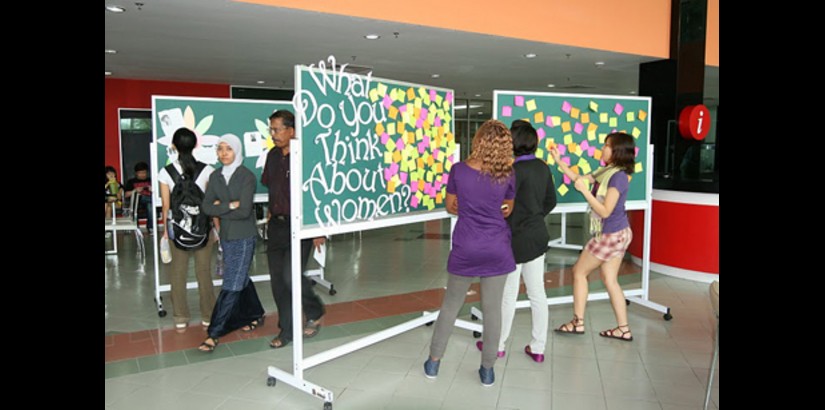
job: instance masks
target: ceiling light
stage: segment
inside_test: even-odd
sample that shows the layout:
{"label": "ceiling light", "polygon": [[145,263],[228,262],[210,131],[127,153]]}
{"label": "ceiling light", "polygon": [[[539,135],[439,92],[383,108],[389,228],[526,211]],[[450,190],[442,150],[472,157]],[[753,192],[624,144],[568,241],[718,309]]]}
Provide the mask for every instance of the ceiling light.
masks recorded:
{"label": "ceiling light", "polygon": [[547,87],[550,88],[554,88],[555,86],[555,84],[547,84]]}
{"label": "ceiling light", "polygon": [[364,38],[370,40],[375,40],[380,39],[380,35],[374,34],[367,34],[369,35],[365,35]]}
{"label": "ceiling light", "polygon": [[105,49],[105,54],[116,54],[117,52],[116,50],[112,49]]}
{"label": "ceiling light", "polygon": [[483,115],[483,112],[478,112],[478,115]]}
{"label": "ceiling light", "polygon": [[635,96],[636,92],[637,91],[631,91],[628,93],[633,94],[634,94]]}
{"label": "ceiling light", "polygon": [[107,6],[106,7],[106,11],[107,10],[114,13],[120,13],[125,12],[125,8],[124,8],[120,6],[113,5],[109,5]]}
{"label": "ceiling light", "polygon": [[266,82],[262,80],[258,80],[257,83],[258,84],[263,84]]}
{"label": "ceiling light", "polygon": [[[454,105],[454,109],[457,110],[463,110],[467,108],[467,106],[463,104],[458,104],[460,105]],[[480,108],[484,105],[482,104],[470,104],[469,107],[470,109],[479,108]]]}
{"label": "ceiling light", "polygon": [[602,61],[598,61],[594,64],[598,67],[604,66],[605,64],[606,63]]}
{"label": "ceiling light", "polygon": [[537,57],[537,54],[533,53],[528,53],[523,56],[526,58],[531,59]]}
{"label": "ceiling light", "polygon": [[112,74],[113,73],[109,71],[105,71],[105,76],[111,76]]}
{"label": "ceiling light", "polygon": [[477,97],[481,97],[483,95],[479,94],[476,94],[473,96]]}
{"label": "ceiling light", "polygon": [[440,76],[440,74],[432,74],[431,77],[434,78],[439,78]]}

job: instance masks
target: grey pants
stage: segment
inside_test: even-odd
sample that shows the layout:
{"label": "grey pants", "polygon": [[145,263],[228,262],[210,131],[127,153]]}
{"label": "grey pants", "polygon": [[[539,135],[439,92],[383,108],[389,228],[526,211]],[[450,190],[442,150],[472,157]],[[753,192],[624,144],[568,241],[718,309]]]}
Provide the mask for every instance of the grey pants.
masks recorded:
{"label": "grey pants", "polygon": [[[497,358],[497,349],[501,331],[501,311],[503,290],[508,274],[480,278],[481,290],[481,299],[483,315],[483,345],[481,365],[487,368],[492,368]],[[430,354],[433,358],[442,358],[453,329],[459,311],[463,305],[470,286],[475,278],[449,274],[448,281],[440,312],[434,326],[433,336],[431,341]]]}

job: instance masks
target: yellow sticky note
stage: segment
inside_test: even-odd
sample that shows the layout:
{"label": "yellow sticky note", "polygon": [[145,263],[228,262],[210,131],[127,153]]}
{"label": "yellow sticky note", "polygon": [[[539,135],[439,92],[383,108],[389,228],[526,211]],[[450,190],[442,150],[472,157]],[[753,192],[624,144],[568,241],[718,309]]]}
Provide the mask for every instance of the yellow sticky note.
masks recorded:
{"label": "yellow sticky note", "polygon": [[553,122],[553,126],[551,127],[555,127],[561,124],[561,117],[559,116],[551,116],[552,122]]}
{"label": "yellow sticky note", "polygon": [[587,174],[591,172],[591,168],[588,162],[588,161],[583,158],[580,158],[578,165],[584,174]]}
{"label": "yellow sticky note", "polygon": [[402,155],[401,152],[396,150],[397,151],[393,152],[393,162],[400,163]]}
{"label": "yellow sticky note", "polygon": [[639,120],[641,121],[645,121],[647,116],[647,115],[646,111],[642,110],[639,110],[638,115]]}
{"label": "yellow sticky note", "polygon": [[384,84],[382,83],[378,83],[377,87],[378,89],[378,95],[379,97],[383,97],[387,92],[388,87]]}
{"label": "yellow sticky note", "polygon": [[415,92],[412,87],[409,87],[407,90],[406,97],[407,95],[407,99],[411,100],[415,99]]}
{"label": "yellow sticky note", "polygon": [[436,95],[436,100],[435,102],[437,106],[438,106],[442,105],[443,97],[439,94]]}
{"label": "yellow sticky note", "polygon": [[580,122],[583,124],[588,124],[590,121],[590,114],[588,113],[582,113],[580,117]]}
{"label": "yellow sticky note", "polygon": [[389,109],[388,115],[391,119],[396,120],[398,115],[398,111],[397,107],[393,106],[390,106]]}
{"label": "yellow sticky note", "polygon": [[617,127],[618,125],[618,121],[617,117],[610,117],[609,122],[609,126],[612,127]]}
{"label": "yellow sticky note", "polygon": [[634,138],[638,138],[641,134],[641,131],[636,127],[634,127],[632,131],[632,136],[633,134]]}
{"label": "yellow sticky note", "polygon": [[535,99],[532,99],[528,101],[527,100],[526,105],[528,112],[532,112],[532,111],[536,110],[536,104]]}
{"label": "yellow sticky note", "polygon": [[575,145],[574,149],[574,153],[579,156],[580,156],[583,154],[583,150],[581,148],[578,144],[573,144]]}
{"label": "yellow sticky note", "polygon": [[396,134],[396,123],[389,123],[387,126],[387,131],[388,135],[392,136]]}
{"label": "yellow sticky note", "polygon": [[631,111],[628,111],[626,115],[626,118],[627,122],[634,122],[635,120],[635,112]]}
{"label": "yellow sticky note", "polygon": [[572,108],[570,114],[571,117],[575,119],[578,119],[580,114],[580,110],[577,108]]}
{"label": "yellow sticky note", "polygon": [[554,147],[556,146],[556,144],[554,138],[547,138],[545,139],[546,143],[545,144],[547,149],[549,150]]}
{"label": "yellow sticky note", "polygon": [[[416,109],[417,107],[420,111],[420,108],[422,108],[422,100],[419,98],[415,98],[414,105]],[[417,118],[417,115],[416,116]]]}
{"label": "yellow sticky note", "polygon": [[423,100],[428,104],[429,104],[429,95],[426,91],[424,87],[419,87],[418,89],[418,93],[419,97]]}
{"label": "yellow sticky note", "polygon": [[595,151],[594,149],[594,154],[593,158],[597,160],[601,160],[602,156],[602,152],[600,149],[596,149]]}
{"label": "yellow sticky note", "polygon": [[634,171],[635,173],[639,173],[642,172],[643,168],[642,167],[642,163],[640,162],[636,162],[635,165]]}
{"label": "yellow sticky note", "polygon": [[384,129],[383,123],[377,123],[375,127],[375,134],[380,136],[382,134],[385,132],[385,127]]}
{"label": "yellow sticky note", "polygon": [[406,101],[406,93],[404,90],[400,89],[398,89],[396,93],[396,97],[398,102],[403,103]]}
{"label": "yellow sticky note", "polygon": [[592,101],[589,102],[589,107],[590,111],[595,112],[599,111],[598,110],[598,105],[596,102]]}
{"label": "yellow sticky note", "polygon": [[605,133],[599,133],[598,135],[598,139],[600,144],[604,144],[607,134]]}
{"label": "yellow sticky note", "polygon": [[446,100],[445,100],[442,105],[442,106],[446,112],[447,111],[450,110],[450,102]]}
{"label": "yellow sticky note", "polygon": [[378,99],[378,94],[377,89],[373,89],[369,91],[369,97],[371,101],[372,102],[376,102]]}
{"label": "yellow sticky note", "polygon": [[573,142],[572,138],[572,134],[566,134],[564,137],[564,144],[567,145],[571,144]]}
{"label": "yellow sticky note", "polygon": [[544,122],[544,116],[543,112],[540,111],[534,114],[534,122],[538,124],[540,124]]}
{"label": "yellow sticky note", "polygon": [[427,171],[426,178],[425,177],[426,182],[428,182],[432,183],[433,181],[433,177],[434,175],[432,171]]}
{"label": "yellow sticky note", "polygon": [[387,164],[391,164],[393,161],[393,154],[389,152],[384,152],[384,163]]}
{"label": "yellow sticky note", "polygon": [[566,185],[562,184],[558,189],[559,194],[562,196],[564,196],[569,190]]}
{"label": "yellow sticky note", "polygon": [[596,134],[595,130],[588,130],[587,133],[587,139],[591,141],[595,140],[596,138]]}
{"label": "yellow sticky note", "polygon": [[423,131],[420,129],[416,129],[415,132],[415,138],[418,142],[419,141],[423,140]]}
{"label": "yellow sticky note", "polygon": [[569,121],[567,121],[562,123],[562,131],[566,133],[571,131],[571,129],[572,129]]}
{"label": "yellow sticky note", "polygon": [[599,116],[599,122],[602,123],[607,123],[608,121],[608,113],[600,113]]}
{"label": "yellow sticky note", "polygon": [[394,193],[395,191],[395,182],[394,180],[390,180],[387,184],[387,192],[390,193]]}
{"label": "yellow sticky note", "polygon": [[539,148],[537,148],[535,152],[535,156],[540,159],[543,159],[544,155],[544,153],[543,149]]}
{"label": "yellow sticky note", "polygon": [[413,159],[406,161],[406,167],[411,171],[415,170],[416,168],[416,163]]}
{"label": "yellow sticky note", "polygon": [[388,139],[386,144],[385,145],[387,149],[387,152],[391,152],[395,149],[396,145],[393,139]]}

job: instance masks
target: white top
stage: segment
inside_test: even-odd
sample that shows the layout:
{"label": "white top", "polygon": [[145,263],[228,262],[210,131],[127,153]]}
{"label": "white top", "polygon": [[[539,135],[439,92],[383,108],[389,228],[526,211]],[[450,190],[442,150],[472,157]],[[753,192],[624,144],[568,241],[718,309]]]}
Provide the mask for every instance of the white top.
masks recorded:
{"label": "white top", "polygon": [[[210,165],[207,164],[198,177],[195,182],[201,189],[205,193],[208,180],[211,174],[215,169]],[[170,193],[174,188],[175,184],[164,166],[161,170],[158,176],[158,181],[169,186]],[[173,164],[177,171],[181,174],[183,174],[182,168],[177,159]]]}

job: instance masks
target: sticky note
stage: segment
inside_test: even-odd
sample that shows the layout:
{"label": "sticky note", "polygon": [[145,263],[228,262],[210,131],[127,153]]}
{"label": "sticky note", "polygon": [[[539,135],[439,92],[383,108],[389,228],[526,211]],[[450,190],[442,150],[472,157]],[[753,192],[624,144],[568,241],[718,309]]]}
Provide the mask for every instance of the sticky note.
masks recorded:
{"label": "sticky note", "polygon": [[562,157],[561,159],[565,164],[570,165],[571,162],[569,157]]}
{"label": "sticky note", "polygon": [[589,110],[593,112],[597,112],[598,110],[598,105],[596,102],[592,101],[590,101],[589,104]]}
{"label": "sticky note", "polygon": [[435,198],[436,205],[437,204],[441,204],[443,201],[443,197],[441,193],[438,193]]}
{"label": "sticky note", "polygon": [[577,165],[578,165],[581,170],[583,174],[587,174],[591,172],[591,168],[587,160],[583,158],[580,158],[580,159]]}
{"label": "sticky note", "polygon": [[584,128],[584,127],[581,123],[577,122],[574,127],[574,132],[578,134],[580,134],[583,132]]}
{"label": "sticky note", "polygon": [[615,114],[620,115],[621,115],[624,110],[624,108],[620,103],[616,103],[613,110]]}
{"label": "sticky note", "polygon": [[413,208],[417,208],[418,206],[418,197],[416,196],[411,196],[410,201],[410,206]]}
{"label": "sticky note", "polygon": [[569,167],[571,171],[577,174],[580,174],[578,165],[574,165]]}
{"label": "sticky note", "polygon": [[647,116],[647,115],[646,111],[642,110],[639,110],[638,115],[639,120],[641,121],[645,121]]}
{"label": "sticky note", "polygon": [[391,168],[385,168],[383,173],[384,179],[388,181],[391,179],[392,175],[390,169]]}
{"label": "sticky note", "polygon": [[515,96],[514,99],[514,105],[518,107],[523,107],[525,101],[523,96]]}
{"label": "sticky note", "polygon": [[439,174],[443,174],[443,165],[440,161],[439,163],[436,163],[434,168],[436,173]]}
{"label": "sticky note", "polygon": [[573,142],[572,135],[570,134],[566,134],[564,137],[564,144],[567,145],[572,143]]}
{"label": "sticky note", "polygon": [[639,151],[639,147],[635,147],[635,152],[634,156],[636,156],[637,158]]}
{"label": "sticky note", "polygon": [[543,112],[539,111],[534,114],[534,123],[538,123],[539,124],[543,122],[544,120],[544,116]]}
{"label": "sticky note", "polygon": [[371,102],[376,102],[378,99],[379,98],[377,89],[371,89],[369,92],[369,97]]}
{"label": "sticky note", "polygon": [[406,184],[407,182],[408,174],[405,172],[400,172],[399,175],[399,179],[402,184]]}
{"label": "sticky note", "polygon": [[388,152],[392,152],[395,148],[395,142],[391,139],[387,138],[387,142],[385,144],[386,147]]}
{"label": "sticky note", "polygon": [[[424,169],[424,162],[423,158],[418,158],[417,160],[417,164],[418,168]],[[421,149],[418,150],[421,151]]]}
{"label": "sticky note", "polygon": [[[382,134],[386,131],[385,130],[383,123],[377,123],[375,127],[375,134]],[[382,137],[383,139],[383,136]]]}
{"label": "sticky note", "polygon": [[571,108],[570,116],[575,119],[578,119],[579,117],[580,111],[579,109],[574,107],[575,108]]}
{"label": "sticky note", "polygon": [[537,148],[535,154],[536,157],[540,159],[542,159],[544,155],[544,153],[543,149],[539,148]]}
{"label": "sticky note", "polygon": [[566,121],[562,123],[562,131],[566,133],[571,131],[571,126],[569,121]]}
{"label": "sticky note", "polygon": [[398,112],[400,112],[397,110],[399,109],[394,106],[390,106],[389,108],[388,115],[390,118],[394,120],[397,119]]}
{"label": "sticky note", "polygon": [[508,106],[503,106],[502,109],[502,117],[511,117],[512,115],[512,107]]}
{"label": "sticky note", "polygon": [[437,94],[435,90],[433,89],[431,89],[429,93],[429,97],[431,101],[435,101],[436,99]]}
{"label": "sticky note", "polygon": [[549,116],[547,116],[545,120],[545,125],[549,127],[554,127],[556,123],[554,122],[553,117]]}
{"label": "sticky note", "polygon": [[570,178],[565,174],[563,176],[563,180],[564,184],[570,184],[571,182]]}
{"label": "sticky note", "polygon": [[399,168],[399,164],[397,163],[393,163],[389,165],[390,172],[392,175],[396,175],[398,172]]}
{"label": "sticky note", "polygon": [[566,145],[557,145],[557,150],[558,150],[560,155],[564,155],[565,154],[567,150],[565,146]]}
{"label": "sticky note", "polygon": [[590,146],[587,151],[588,155],[588,156],[593,157],[595,153],[596,149],[594,146]]}
{"label": "sticky note", "polygon": [[558,189],[559,194],[562,196],[566,195],[566,194],[569,190],[566,185],[561,185]]}
{"label": "sticky note", "polygon": [[452,91],[448,91],[446,95],[446,101],[450,103],[454,102],[453,101],[453,95]]}
{"label": "sticky note", "polygon": [[634,122],[635,120],[635,113],[632,111],[628,111],[626,115],[626,121],[629,122]]}
{"label": "sticky note", "polygon": [[633,134],[634,138],[638,138],[641,134],[641,131],[636,127],[634,127],[632,131],[632,136]]}
{"label": "sticky note", "polygon": [[[449,174],[444,174],[446,175],[442,175],[442,184],[447,185],[447,184],[449,180]],[[451,166],[451,161],[448,161],[447,164],[449,166]]]}
{"label": "sticky note", "polygon": [[394,193],[395,191],[395,181],[391,180],[387,183],[387,192],[390,193]]}
{"label": "sticky note", "polygon": [[526,102],[526,107],[529,113],[535,110],[536,110],[536,104],[535,99],[532,99]]}
{"label": "sticky note", "polygon": [[582,113],[580,117],[580,120],[582,124],[588,124],[590,121],[590,114],[588,113]]}
{"label": "sticky note", "polygon": [[384,152],[384,162],[385,164],[389,164],[393,162],[393,154],[389,152]]}
{"label": "sticky note", "polygon": [[406,92],[406,95],[407,99],[412,100],[416,99],[415,98],[415,93],[412,87],[409,87]]}
{"label": "sticky note", "polygon": [[588,130],[587,135],[587,139],[591,141],[592,141],[596,139],[596,134],[595,130]]}
{"label": "sticky note", "polygon": [[381,96],[387,94],[388,87],[384,84],[382,83],[378,83],[377,86],[378,95]]}
{"label": "sticky note", "polygon": [[605,133],[599,133],[598,137],[599,141],[600,144],[604,144],[607,134]]}
{"label": "sticky note", "polygon": [[635,173],[639,173],[642,172],[643,168],[642,167],[642,163],[640,162],[636,162],[635,165],[634,171]]}
{"label": "sticky note", "polygon": [[562,105],[562,111],[568,114],[570,114],[571,110],[572,107],[570,103],[566,101],[564,101]]}
{"label": "sticky note", "polygon": [[618,125],[618,121],[617,117],[610,117],[609,124],[610,127],[617,127]]}
{"label": "sticky note", "polygon": [[380,140],[382,144],[386,144],[389,138],[389,135],[385,133],[381,134]]}
{"label": "sticky note", "polygon": [[396,150],[396,151],[393,152],[393,158],[392,158],[394,163],[397,163],[401,161],[402,156],[401,152]]}
{"label": "sticky note", "polygon": [[607,123],[608,121],[608,113],[600,113],[599,116],[599,122],[602,123]]}
{"label": "sticky note", "polygon": [[382,105],[387,109],[392,105],[392,101],[390,97],[388,95],[384,95]]}
{"label": "sticky note", "polygon": [[386,132],[389,136],[392,136],[396,134],[396,123],[393,122],[388,124],[387,123]]}
{"label": "sticky note", "polygon": [[396,149],[400,151],[404,150],[406,145],[403,140],[404,139],[400,137],[396,139]]}
{"label": "sticky note", "polygon": [[546,134],[543,128],[539,127],[536,131],[540,142],[544,137],[545,139]]}
{"label": "sticky note", "polygon": [[580,146],[583,151],[587,151],[590,147],[588,141],[582,141],[580,144]]}
{"label": "sticky note", "polygon": [[596,148],[593,154],[593,158],[597,160],[601,160],[602,156],[602,151]]}
{"label": "sticky note", "polygon": [[436,93],[435,102],[437,106],[441,106],[443,101],[443,97],[441,95],[437,94]]}

